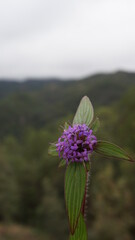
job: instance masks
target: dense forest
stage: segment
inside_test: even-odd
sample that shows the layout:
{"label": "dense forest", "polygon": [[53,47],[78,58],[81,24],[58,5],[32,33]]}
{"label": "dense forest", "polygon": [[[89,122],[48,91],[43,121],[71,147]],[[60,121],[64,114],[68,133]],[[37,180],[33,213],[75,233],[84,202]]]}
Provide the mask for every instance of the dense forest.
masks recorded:
{"label": "dense forest", "polygon": [[[77,80],[47,79],[30,79],[20,82],[2,79],[0,81],[0,239],[5,240],[21,240],[25,238],[27,240],[59,240],[68,239],[68,221],[65,213],[64,196],[64,169],[59,169],[58,165],[59,159],[48,156],[48,151],[49,143],[57,140],[60,134],[65,121],[72,123],[73,116],[82,96],[87,95],[92,101],[95,111],[95,117],[98,116],[101,123],[100,128],[96,135],[98,139],[110,140],[126,149],[135,158],[135,73],[118,72],[111,74],[99,74]],[[93,154],[91,168],[91,177],[87,219],[87,223],[90,240],[135,240],[135,210],[134,206],[135,198],[135,164],[120,160],[100,158]]]}

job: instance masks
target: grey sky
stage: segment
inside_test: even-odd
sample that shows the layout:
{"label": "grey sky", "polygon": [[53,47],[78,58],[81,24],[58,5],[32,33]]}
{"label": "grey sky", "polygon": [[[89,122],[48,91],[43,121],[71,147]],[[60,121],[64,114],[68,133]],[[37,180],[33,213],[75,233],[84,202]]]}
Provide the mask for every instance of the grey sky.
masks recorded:
{"label": "grey sky", "polygon": [[54,76],[63,77],[78,77],[99,72],[123,69],[131,71],[135,71],[135,0],[0,0],[0,77],[17,77],[15,78],[32,77]]}

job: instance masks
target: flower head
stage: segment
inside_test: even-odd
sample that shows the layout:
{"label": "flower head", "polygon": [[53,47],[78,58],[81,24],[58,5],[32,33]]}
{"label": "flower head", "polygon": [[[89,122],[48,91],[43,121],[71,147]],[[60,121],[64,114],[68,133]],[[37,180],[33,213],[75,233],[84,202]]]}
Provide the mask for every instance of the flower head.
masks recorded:
{"label": "flower head", "polygon": [[65,129],[62,135],[58,140],[58,142],[56,145],[57,152],[59,153],[59,157],[65,159],[67,164],[70,162],[78,162],[89,161],[89,156],[93,151],[94,147],[97,143],[97,139],[95,135],[94,137],[92,130],[85,124],[79,125],[81,124],[77,124],[72,127],[70,125],[66,131]]}

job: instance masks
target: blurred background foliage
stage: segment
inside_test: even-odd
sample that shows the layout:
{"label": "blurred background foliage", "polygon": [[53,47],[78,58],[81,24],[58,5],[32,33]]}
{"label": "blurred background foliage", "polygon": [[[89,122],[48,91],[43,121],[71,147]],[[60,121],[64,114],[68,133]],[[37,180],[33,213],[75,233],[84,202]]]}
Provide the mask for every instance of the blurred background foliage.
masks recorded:
{"label": "blurred background foliage", "polygon": [[[80,100],[83,95],[88,95],[94,105],[95,111],[95,116],[98,116],[101,122],[100,128],[97,134],[98,139],[110,140],[121,146],[134,157],[135,143],[135,74],[123,72],[119,72],[114,74],[100,74],[77,81],[61,81],[53,79],[48,81],[38,79],[30,80],[20,83],[16,82],[0,81],[0,240],[7,240],[11,239],[18,240],[57,240],[68,239],[68,224],[64,201],[64,169],[58,169],[58,165],[59,159],[48,156],[48,151],[49,143],[57,140],[62,130],[65,121],[72,122],[73,116]],[[135,240],[135,165],[128,162],[102,158],[94,154],[92,158],[92,163],[90,187],[88,206],[87,223],[90,240]]]}

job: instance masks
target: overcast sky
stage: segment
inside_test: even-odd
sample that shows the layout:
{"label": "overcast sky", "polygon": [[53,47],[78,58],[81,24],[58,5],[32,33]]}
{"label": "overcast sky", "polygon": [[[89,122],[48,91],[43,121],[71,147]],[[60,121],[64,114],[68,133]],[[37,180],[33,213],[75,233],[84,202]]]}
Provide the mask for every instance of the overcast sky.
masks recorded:
{"label": "overcast sky", "polygon": [[80,77],[99,72],[122,70],[135,71],[135,0],[0,0],[0,77],[13,77],[17,78],[32,77],[49,77],[53,76],[60,77]]}

